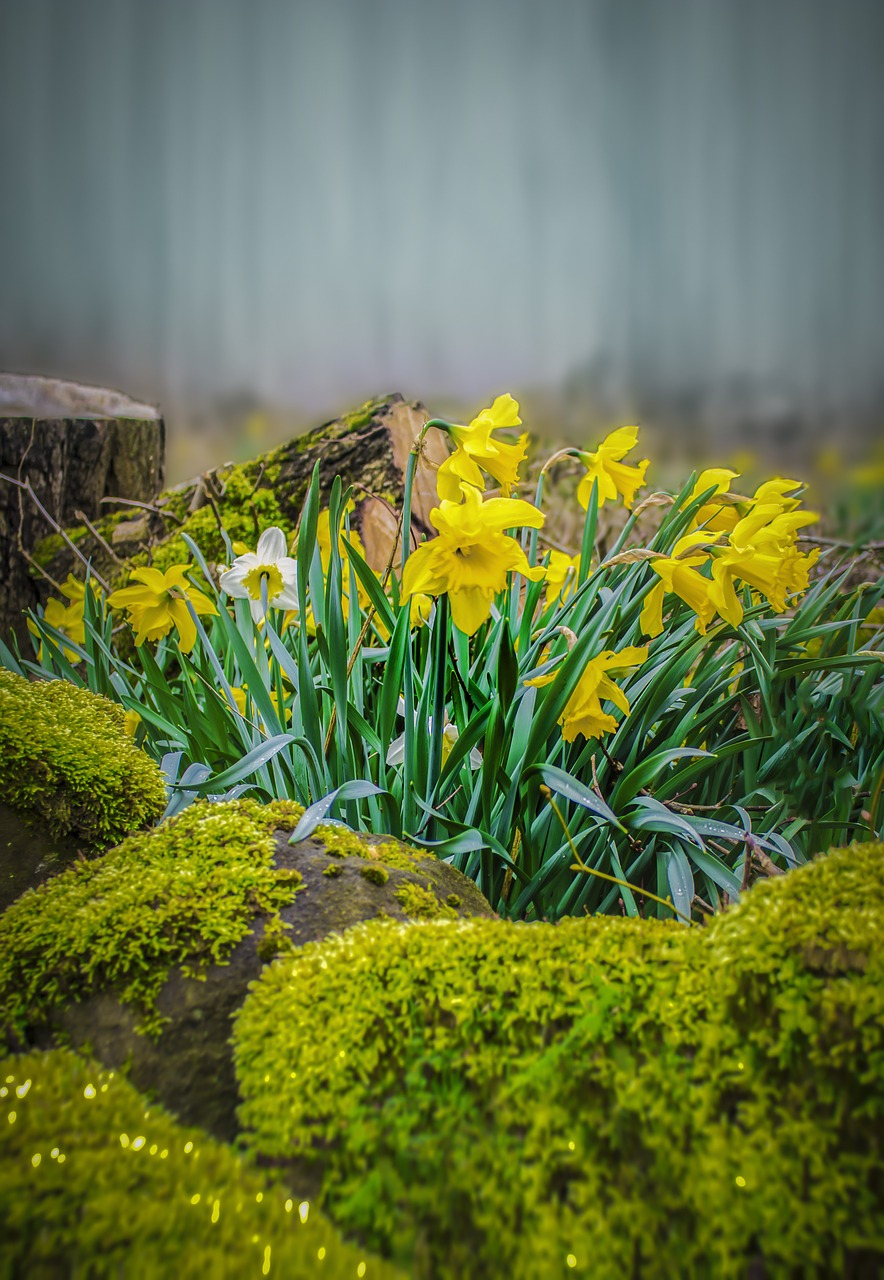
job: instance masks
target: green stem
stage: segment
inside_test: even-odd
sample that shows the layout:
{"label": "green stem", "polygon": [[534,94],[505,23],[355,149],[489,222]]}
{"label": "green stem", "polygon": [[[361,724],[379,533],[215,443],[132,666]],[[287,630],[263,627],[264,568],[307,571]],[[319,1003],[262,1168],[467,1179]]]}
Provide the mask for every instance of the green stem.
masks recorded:
{"label": "green stem", "polygon": [[618,885],[628,888],[633,892],[658,903],[666,907],[689,925],[693,924],[691,918],[678,910],[670,899],[665,899],[625,880],[589,867],[582,859],[574,843],[565,820],[551,793],[548,788],[542,786],[541,791],[547,795],[548,801],[562,827],[571,850],[576,860],[576,866],[572,866],[571,870],[579,870]]}

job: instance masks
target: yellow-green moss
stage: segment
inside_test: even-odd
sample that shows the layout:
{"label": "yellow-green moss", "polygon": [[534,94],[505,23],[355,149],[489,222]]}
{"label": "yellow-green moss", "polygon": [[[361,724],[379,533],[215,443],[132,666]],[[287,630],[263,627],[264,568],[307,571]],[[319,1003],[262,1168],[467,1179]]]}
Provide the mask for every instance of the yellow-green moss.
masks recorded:
{"label": "yellow-green moss", "polygon": [[326,1280],[393,1280],[396,1270],[347,1242],[312,1204],[295,1200],[276,1175],[255,1168],[233,1151],[197,1130],[180,1126],[160,1107],[149,1102],[121,1077],[65,1050],[0,1061],[0,1272],[5,1276],[88,1276],[96,1280],[127,1275],[140,1280],[204,1280],[208,1277],[322,1277]]}
{"label": "yellow-green moss", "polygon": [[[265,458],[262,472],[256,463],[231,466],[220,471],[217,476],[225,492],[215,499],[215,505],[231,541],[242,541],[254,546],[260,533],[267,527],[285,523],[273,485],[279,467]],[[194,540],[208,561],[225,562],[227,555],[215,511],[211,505],[204,505],[191,514],[186,514],[191,491],[179,497],[174,492],[161,496],[160,501],[164,509],[185,522],[170,535],[153,547],[150,563],[162,571],[174,564],[192,561],[192,556],[181,535],[185,533]],[[138,563],[138,556],[131,563]]]}
{"label": "yellow-green moss", "polygon": [[360,875],[366,880],[379,886],[386,884],[389,878],[389,873],[383,866],[375,865],[368,865],[360,869]]}
{"label": "yellow-green moss", "polygon": [[165,804],[165,790],[160,770],[125,731],[124,709],[85,690],[61,681],[31,682],[10,672],[0,671],[0,788],[5,804],[40,824],[51,836],[81,842],[89,848],[104,847],[161,815]]}
{"label": "yellow-green moss", "polygon": [[297,871],[273,865],[275,829],[293,830],[303,810],[287,801],[265,805],[246,799],[226,804],[197,803],[152,831],[131,837],[99,860],[76,864],[38,889],[27,892],[0,917],[0,1022],[21,1031],[50,1006],[67,1002],[90,990],[111,989],[141,1013],[145,1031],[160,1030],[155,1000],[171,970],[179,965],[186,974],[200,974],[210,963],[223,961],[248,930],[256,912],[267,915],[267,931],[278,942],[284,926],[278,909],[293,902],[302,880]]}
{"label": "yellow-green moss", "polygon": [[884,1263],[884,1207],[881,1192],[884,1116],[884,844],[844,849],[755,888],[707,929],[687,930],[665,922],[602,918],[529,925],[499,921],[369,922],[279,961],[255,984],[235,1023],[235,1046],[244,1122],[256,1149],[271,1158],[304,1158],[322,1172],[324,1202],[338,1222],[404,1262],[417,1276],[551,1278],[580,1275],[606,1280],[626,1275],[743,1277],[754,1269],[770,1277],[872,1276]]}
{"label": "yellow-green moss", "polygon": [[441,903],[431,889],[414,882],[406,882],[394,891],[394,896],[408,915],[416,919],[455,918],[456,912],[452,907]]}
{"label": "yellow-green moss", "polygon": [[353,856],[375,860],[389,867],[407,871],[419,870],[419,863],[433,857],[426,852],[409,845],[405,845],[390,841],[367,844],[364,837],[345,827],[322,825],[316,828],[316,836],[321,839],[327,852],[332,856],[342,858]]}
{"label": "yellow-green moss", "polygon": [[338,863],[330,863],[323,871],[323,875],[330,878],[338,878],[343,872],[343,867]]}

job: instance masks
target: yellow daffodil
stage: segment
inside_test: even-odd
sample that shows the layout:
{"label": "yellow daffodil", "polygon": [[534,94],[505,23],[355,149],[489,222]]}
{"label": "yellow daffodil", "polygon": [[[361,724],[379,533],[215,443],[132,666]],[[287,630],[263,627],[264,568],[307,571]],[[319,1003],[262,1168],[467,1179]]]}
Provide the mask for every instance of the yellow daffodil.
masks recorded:
{"label": "yellow daffodil", "polygon": [[566,601],[575,592],[580,565],[580,555],[570,556],[563,552],[554,549],[550,553],[549,562],[546,571],[546,598],[547,604]]}
{"label": "yellow daffodil", "polygon": [[[618,652],[606,650],[588,662],[559,720],[565,741],[573,741],[578,734],[588,738],[595,738],[617,729],[618,721],[601,707],[602,700],[610,701],[626,716],[630,711],[629,703],[622,689],[614,683],[612,677],[640,665],[647,659],[647,647],[628,647]],[[550,673],[525,682],[538,687],[551,683],[558,673]]]}
{"label": "yellow daffodil", "polygon": [[138,726],[142,720],[141,714],[132,709],[124,711],[124,730],[127,735],[134,739],[136,737]]}
{"label": "yellow daffodil", "polygon": [[489,616],[494,596],[506,587],[508,572],[516,571],[536,582],[544,577],[544,569],[531,567],[518,541],[502,531],[517,527],[541,527],[545,515],[524,500],[497,498],[484,501],[478,488],[464,484],[461,488],[462,502],[444,501],[430,512],[430,521],[438,531],[437,537],[421,545],[409,556],[404,569],[401,592],[403,600],[418,593],[433,596],[448,594],[454,623],[463,632],[471,636]]}
{"label": "yellow daffodil", "polygon": [[[358,531],[353,528],[348,534],[343,525],[339,531],[338,548],[340,552],[343,589],[342,594],[343,616],[347,618],[349,609],[349,600],[354,589],[360,605],[364,608],[370,603],[368,594],[352,568],[343,544],[347,541],[365,561],[366,551]],[[316,538],[320,553],[323,574],[327,576],[331,560],[332,543],[330,529],[330,517],[327,509],[318,514]],[[355,510],[355,505],[351,499],[346,506],[348,512]]]}
{"label": "yellow daffodil", "polygon": [[253,621],[260,624],[263,620],[265,612],[263,598],[266,590],[267,607],[294,610],[298,608],[296,560],[288,555],[285,535],[280,528],[272,526],[261,533],[255,553],[248,552],[238,555],[231,568],[221,574],[220,587],[230,596],[248,600]]}
{"label": "yellow daffodil", "polygon": [[709,468],[701,472],[688,498],[689,503],[710,489],[714,489],[713,495],[698,509],[692,528],[702,527],[717,532],[726,532],[733,528],[740,517],[736,506],[722,501],[723,496],[729,493],[732,481],[738,478],[739,473],[727,468]]}
{"label": "yellow daffodil", "polygon": [[410,598],[410,615],[409,624],[411,629],[416,629],[424,625],[428,622],[434,603],[433,597],[427,594],[416,592]]}
{"label": "yellow daffodil", "polygon": [[518,403],[508,393],[497,397],[489,408],[484,409],[466,426],[451,424],[447,428],[456,445],[454,452],[441,465],[437,474],[437,490],[440,500],[460,502],[460,483],[466,483],[480,489],[484,488],[483,469],[496,480],[504,497],[508,496],[518,480],[518,469],[526,455],[528,434],[521,434],[517,443],[505,443],[491,438],[494,430],[521,425]]}
{"label": "yellow daffodil", "polygon": [[697,570],[708,563],[710,535],[705,531],[694,531],[678,540],[670,557],[661,556],[650,563],[660,580],[646,598],[640,617],[641,630],[652,638],[663,631],[662,611],[665,595],[675,593],[697,614],[696,629],[704,635],[717,610],[714,597],[715,583]]}
{"label": "yellow daffodil", "polygon": [[186,576],[192,566],[188,564],[172,565],[164,573],[155,568],[147,567],[135,569],[128,577],[131,585],[113,592],[108,598],[109,607],[116,609],[125,609],[129,615],[129,620],[136,632],[136,645],[140,646],[146,640],[157,640],[177,628],[181,652],[189,653],[196,639],[196,627],[188,607],[188,601],[198,616],[217,614],[217,608],[204,593],[189,583]]}
{"label": "yellow daffodil", "polygon": [[598,504],[600,508],[606,500],[615,500],[618,494],[622,495],[627,508],[632,506],[636,490],[643,485],[648,461],[643,461],[634,466],[623,464],[622,460],[637,444],[638,426],[625,426],[610,433],[597,450],[581,452],[577,455],[588,470],[578,486],[577,499],[585,510],[588,506],[594,480],[598,480]]}
{"label": "yellow daffodil", "polygon": [[[75,644],[81,645],[85,643],[84,609],[85,603],[85,583],[79,581],[70,572],[59,588],[68,601],[67,604],[53,596],[47,601],[43,615],[44,621],[50,626],[61,632]],[[65,648],[61,651],[70,663],[80,660],[76,650]],[[27,625],[33,635],[40,635],[36,626],[30,619]],[[43,648],[42,643],[38,652],[38,660],[42,660]]]}

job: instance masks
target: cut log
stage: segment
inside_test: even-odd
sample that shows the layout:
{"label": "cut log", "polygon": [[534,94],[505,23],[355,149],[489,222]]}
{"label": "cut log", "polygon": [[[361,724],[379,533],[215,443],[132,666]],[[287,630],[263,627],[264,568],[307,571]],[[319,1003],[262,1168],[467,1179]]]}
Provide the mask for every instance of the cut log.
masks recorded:
{"label": "cut log", "polygon": [[0,375],[0,474],[6,479],[0,479],[0,634],[13,629],[22,636],[25,629],[23,610],[36,606],[52,590],[50,581],[34,569],[33,553],[37,544],[56,533],[56,525],[75,528],[75,539],[114,508],[113,498],[131,501],[151,501],[163,483],[164,425],[158,409],[137,403],[116,392],[43,378]]}
{"label": "cut log", "polygon": [[[227,556],[220,528],[221,524],[232,539],[254,546],[261,530],[276,523],[287,533],[294,532],[315,464],[320,463],[320,503],[326,507],[334,478],[340,474],[345,487],[352,485],[355,505],[350,524],[361,534],[370,566],[381,573],[390,559],[404,494],[404,479],[409,454],[428,417],[423,405],[408,403],[398,394],[376,399],[249,462],[215,468],[192,481],[161,493],[145,508],[120,521],[119,516],[98,523],[96,538],[89,530],[77,546],[107,581],[115,585],[125,577],[129,559],[136,555],[140,564],[151,560],[160,567],[192,560],[192,555],[180,534],[187,533],[210,563],[221,563]],[[414,478],[411,533],[413,545],[425,534],[433,534],[428,514],[436,502],[436,470],[448,452],[442,433],[434,429],[426,435]],[[51,557],[41,557],[52,577],[63,578],[70,569],[82,578],[84,568],[68,545],[56,546]]]}

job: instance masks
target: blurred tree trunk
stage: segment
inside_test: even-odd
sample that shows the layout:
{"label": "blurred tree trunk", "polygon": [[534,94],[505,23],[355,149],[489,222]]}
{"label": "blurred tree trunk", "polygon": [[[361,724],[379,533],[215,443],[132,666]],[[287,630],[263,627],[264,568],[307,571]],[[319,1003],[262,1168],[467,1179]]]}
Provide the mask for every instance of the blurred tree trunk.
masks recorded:
{"label": "blurred tree trunk", "polygon": [[[89,534],[88,526],[114,510],[114,503],[101,501],[108,498],[151,502],[162,483],[164,462],[164,424],[158,414],[153,418],[34,417],[21,415],[0,418],[0,472],[6,479],[0,479],[0,635],[13,629],[23,637],[26,626],[22,611],[35,606],[53,589],[32,555],[38,543],[53,548],[48,539],[55,535],[60,546],[65,544],[55,525],[67,528],[74,542]],[[45,552],[38,559],[44,565],[48,557]]]}

